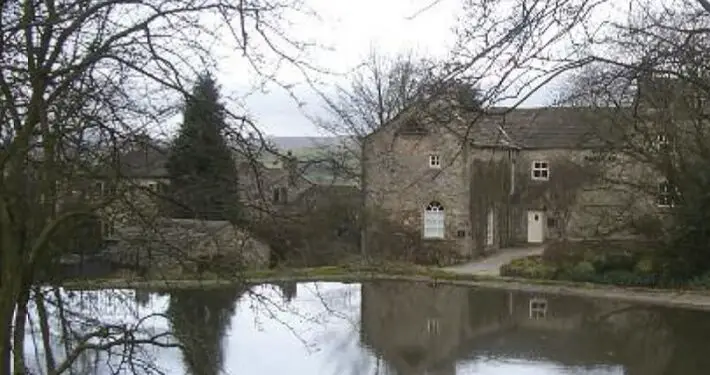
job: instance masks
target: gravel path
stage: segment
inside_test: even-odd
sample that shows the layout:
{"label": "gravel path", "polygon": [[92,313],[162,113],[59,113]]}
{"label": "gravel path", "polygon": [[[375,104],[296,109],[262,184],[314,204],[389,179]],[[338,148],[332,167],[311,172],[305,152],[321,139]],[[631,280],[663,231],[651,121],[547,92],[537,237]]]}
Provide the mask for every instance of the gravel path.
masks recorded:
{"label": "gravel path", "polygon": [[475,275],[500,276],[499,268],[503,265],[515,259],[533,255],[538,255],[542,254],[544,246],[534,246],[536,247],[514,248],[503,249],[488,257],[467,263],[443,268],[444,270],[458,273]]}

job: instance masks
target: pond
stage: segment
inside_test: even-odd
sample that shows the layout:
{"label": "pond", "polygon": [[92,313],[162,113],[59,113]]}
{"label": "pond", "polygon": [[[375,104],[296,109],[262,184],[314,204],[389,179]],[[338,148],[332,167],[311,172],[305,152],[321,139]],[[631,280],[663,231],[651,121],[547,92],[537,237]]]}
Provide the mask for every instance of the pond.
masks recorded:
{"label": "pond", "polygon": [[[705,374],[710,365],[707,349],[710,345],[710,313],[563,296],[418,283],[381,281],[358,284],[326,283],[293,283],[260,285],[242,289],[180,290],[157,292],[127,290],[64,292],[77,309],[99,309],[101,319],[117,322],[134,322],[151,313],[158,313],[154,318],[141,320],[155,331],[171,331],[180,341],[183,348],[147,348],[132,360],[141,365],[131,370],[198,375],[237,374],[498,374],[502,375],[543,374]],[[114,356],[86,356],[76,363],[80,373],[127,373],[130,368]],[[27,353],[35,353],[28,339]]]}

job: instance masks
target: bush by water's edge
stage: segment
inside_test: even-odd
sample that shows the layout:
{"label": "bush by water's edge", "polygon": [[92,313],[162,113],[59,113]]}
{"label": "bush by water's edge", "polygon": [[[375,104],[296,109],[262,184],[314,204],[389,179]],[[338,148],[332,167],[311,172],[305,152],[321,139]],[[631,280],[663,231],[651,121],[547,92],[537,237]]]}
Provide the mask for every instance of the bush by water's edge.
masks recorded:
{"label": "bush by water's edge", "polygon": [[393,267],[370,267],[358,268],[343,266],[279,270],[252,271],[233,277],[221,277],[205,275],[201,277],[140,279],[115,278],[98,280],[76,280],[62,282],[63,286],[72,289],[138,288],[142,289],[211,288],[227,286],[241,283],[256,284],[275,282],[309,282],[313,281],[354,283],[358,282],[379,280],[386,281],[404,281],[498,289],[505,290],[611,299],[633,303],[639,303],[698,310],[710,311],[710,290],[678,290],[623,287],[568,281],[528,279],[508,277],[470,275],[450,272],[435,268],[397,266]]}

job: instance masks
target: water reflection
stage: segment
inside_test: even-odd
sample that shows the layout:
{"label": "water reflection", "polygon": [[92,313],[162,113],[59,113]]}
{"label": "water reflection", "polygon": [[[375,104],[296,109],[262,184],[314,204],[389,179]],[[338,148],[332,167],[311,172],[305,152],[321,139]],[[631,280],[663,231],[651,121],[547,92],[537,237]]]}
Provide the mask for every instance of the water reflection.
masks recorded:
{"label": "water reflection", "polygon": [[[146,291],[124,292],[130,305],[141,307],[135,314],[166,313],[165,329],[170,329],[182,344],[181,350],[158,349],[152,361],[167,373],[201,375],[234,374],[383,374],[402,375],[435,374],[490,374],[509,375],[532,374],[617,374],[638,375],[705,374],[710,366],[710,357],[704,352],[710,341],[710,314],[564,296],[400,282],[370,282],[363,284],[315,283],[262,285],[239,289],[177,290],[158,294]],[[94,367],[94,374],[109,374],[94,364],[98,357],[87,358],[82,368]],[[156,322],[156,330],[164,326]]]}
{"label": "water reflection", "polygon": [[169,318],[175,336],[182,344],[183,359],[186,367],[191,375],[216,375],[222,372],[223,360],[223,339],[229,328],[230,320],[234,314],[235,304],[244,291],[243,288],[227,288],[207,291],[197,290],[179,290],[170,292],[169,305],[166,314]]}
{"label": "water reflection", "polygon": [[282,297],[286,302],[291,302],[297,295],[297,287],[298,283],[294,282],[279,282],[272,284],[276,287],[280,289]]}
{"label": "water reflection", "polygon": [[697,312],[663,309],[619,303],[607,300],[595,300],[518,292],[508,292],[440,286],[415,285],[400,283],[382,282],[362,285],[362,341],[389,365],[391,372],[397,374],[452,374],[475,373],[513,374],[538,370],[545,374],[568,373],[621,374],[704,374],[710,363],[702,352],[710,340],[710,316]]}

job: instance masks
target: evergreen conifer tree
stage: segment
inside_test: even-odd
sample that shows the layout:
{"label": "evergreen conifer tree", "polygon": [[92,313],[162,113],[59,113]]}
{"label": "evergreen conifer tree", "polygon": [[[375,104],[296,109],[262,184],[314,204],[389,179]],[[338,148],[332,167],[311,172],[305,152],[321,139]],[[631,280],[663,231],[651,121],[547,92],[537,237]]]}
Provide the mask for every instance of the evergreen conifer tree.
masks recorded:
{"label": "evergreen conifer tree", "polygon": [[174,202],[172,216],[182,218],[196,218],[214,220],[225,220],[236,221],[238,213],[238,198],[237,185],[238,175],[233,157],[223,134],[226,127],[224,106],[220,103],[219,88],[210,74],[202,74],[198,79],[192,91],[192,96],[186,98],[183,111],[184,118],[178,135],[171,146],[169,158],[166,166],[170,177],[170,195]]}

